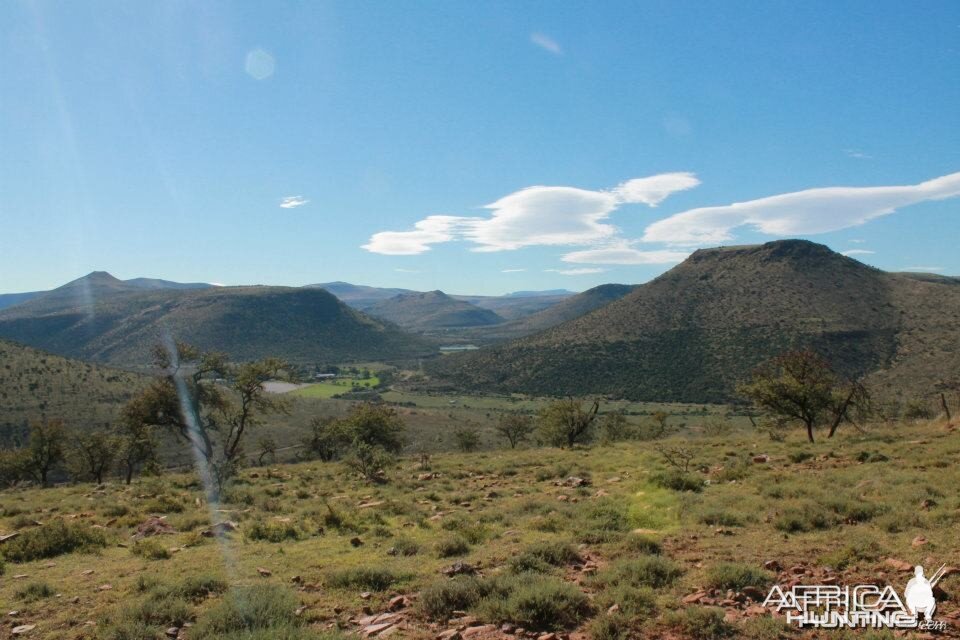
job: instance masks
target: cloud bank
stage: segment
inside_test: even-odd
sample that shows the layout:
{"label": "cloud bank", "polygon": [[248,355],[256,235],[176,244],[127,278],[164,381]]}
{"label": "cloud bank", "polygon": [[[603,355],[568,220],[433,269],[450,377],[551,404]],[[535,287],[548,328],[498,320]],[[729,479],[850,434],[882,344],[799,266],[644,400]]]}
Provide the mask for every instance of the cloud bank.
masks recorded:
{"label": "cloud bank", "polygon": [[643,241],[689,246],[719,244],[733,239],[732,230],[742,226],[748,226],[767,235],[782,236],[819,234],[861,225],[875,218],[890,214],[898,208],[925,201],[946,199],[960,195],[960,173],[955,173],[914,185],[902,186],[818,188],[789,193],[723,206],[699,208],[676,214],[649,225],[644,232]]}
{"label": "cloud bank", "polygon": [[385,231],[374,234],[363,248],[374,253],[389,255],[416,255],[430,250],[430,245],[458,240],[474,243],[473,251],[490,252],[518,249],[531,246],[582,246],[608,242],[618,234],[618,229],[607,222],[608,216],[624,204],[640,203],[654,208],[673,193],[693,188],[701,182],[691,173],[669,173],[629,180],[609,190],[589,190],[565,186],[533,186],[513,193],[483,207],[491,212],[490,217],[462,217],[442,215],[430,216],[419,221],[409,231]]}
{"label": "cloud bank", "polygon": [[557,41],[547,35],[537,32],[531,34],[530,40],[533,44],[550,53],[556,55],[562,55],[563,52],[561,47]]}

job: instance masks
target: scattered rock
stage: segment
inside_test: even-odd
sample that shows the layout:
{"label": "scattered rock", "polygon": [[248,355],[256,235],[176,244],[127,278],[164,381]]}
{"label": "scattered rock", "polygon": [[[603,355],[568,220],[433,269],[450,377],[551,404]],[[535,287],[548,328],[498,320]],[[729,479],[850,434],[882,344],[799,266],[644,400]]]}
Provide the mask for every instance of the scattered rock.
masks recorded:
{"label": "scattered rock", "polygon": [[574,488],[590,486],[590,480],[579,477],[571,476],[565,479],[555,482],[555,486],[562,486]]}
{"label": "scattered rock", "polygon": [[389,607],[390,611],[397,611],[405,608],[409,606],[410,602],[409,598],[405,596],[400,595],[393,598],[389,601]]}
{"label": "scattered rock", "polygon": [[13,628],[11,634],[13,635],[22,635],[27,633],[33,630],[37,626],[30,624],[21,625]]}
{"label": "scattered rock", "polygon": [[477,573],[477,568],[470,564],[462,561],[458,561],[453,564],[441,570],[441,573],[449,577],[460,575],[473,575]]}
{"label": "scattered rock", "polygon": [[359,597],[363,600],[368,600],[372,597],[372,593],[370,592],[363,592],[359,594]]}
{"label": "scattered rock", "polygon": [[763,565],[764,569],[770,571],[777,572],[781,571],[782,567],[777,560],[768,560]]}
{"label": "scattered rock", "polygon": [[370,502],[365,502],[358,505],[358,509],[364,509],[377,507],[386,504],[386,501],[374,501]]}
{"label": "scattered rock", "polygon": [[394,625],[391,621],[386,623],[375,624],[364,627],[361,631],[361,635],[368,638],[376,636]]}
{"label": "scattered rock", "polygon": [[108,584],[99,585],[101,586],[97,587],[97,591],[108,591],[113,589],[112,584],[106,583]]}
{"label": "scattered rock", "polygon": [[167,637],[173,638],[177,638],[180,631],[178,627],[171,627],[166,629],[165,633]]}
{"label": "scattered rock", "polygon": [[352,547],[359,547],[363,545],[364,543],[361,538],[357,537],[352,537],[349,541]]}
{"label": "scattered rock", "polygon": [[268,569],[262,567],[258,567],[256,570],[258,574],[262,577],[268,577],[272,576],[272,572]]}
{"label": "scattered rock", "polygon": [[769,456],[765,454],[761,454],[753,456],[752,461],[759,464],[767,463],[769,460]]}
{"label": "scattered rock", "polygon": [[460,633],[464,639],[497,631],[497,626],[490,624],[475,626],[469,627]]}
{"label": "scattered rock", "polygon": [[922,536],[918,536],[913,539],[911,543],[912,547],[918,547],[924,545],[928,543],[928,540]]}
{"label": "scattered rock", "polygon": [[895,570],[900,572],[907,573],[914,571],[914,566],[907,562],[897,559],[892,558],[888,558],[883,562],[888,566]]}
{"label": "scattered rock", "polygon": [[7,541],[15,538],[19,536],[21,532],[13,532],[13,533],[2,535],[0,535],[0,543],[3,543]]}
{"label": "scattered rock", "polygon": [[161,517],[151,516],[137,526],[136,530],[132,537],[136,539],[141,539],[158,535],[169,535],[178,533],[176,529],[168,523]]}
{"label": "scattered rock", "polygon": [[462,640],[462,636],[457,629],[449,629],[440,633],[436,636],[436,640]]}
{"label": "scattered rock", "polygon": [[684,604],[696,604],[700,602],[708,596],[707,592],[701,590],[686,596],[680,601]]}

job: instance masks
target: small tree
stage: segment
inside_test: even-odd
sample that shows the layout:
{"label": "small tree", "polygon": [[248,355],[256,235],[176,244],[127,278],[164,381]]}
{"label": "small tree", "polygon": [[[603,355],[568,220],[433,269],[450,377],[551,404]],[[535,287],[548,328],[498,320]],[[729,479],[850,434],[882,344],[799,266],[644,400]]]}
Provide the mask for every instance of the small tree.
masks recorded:
{"label": "small tree", "polygon": [[42,486],[47,486],[50,472],[65,459],[67,440],[67,433],[62,421],[58,420],[40,421],[31,423],[28,444],[24,451],[22,461],[24,471]]}
{"label": "small tree", "polygon": [[454,438],[459,449],[464,452],[471,452],[477,449],[480,444],[480,435],[477,429],[471,425],[467,425],[458,429],[454,433]]}
{"label": "small tree", "polygon": [[405,424],[394,408],[382,404],[370,403],[361,403],[353,406],[348,415],[339,421],[339,426],[344,432],[344,438],[351,442],[360,442],[373,446],[378,446],[390,453],[399,453],[402,449],[405,442]]}
{"label": "small tree", "polygon": [[[194,347],[180,343],[174,346],[158,346],[154,351],[154,363],[162,373],[148,388],[126,406],[124,416],[133,423],[151,426],[169,431],[189,445],[203,462],[204,483],[212,499],[218,499],[226,483],[235,473],[242,459],[244,438],[249,430],[259,425],[263,414],[286,411],[286,403],[266,393],[263,383],[279,374],[287,366],[281,361],[273,358],[234,366],[228,364],[223,354],[201,352]],[[228,380],[225,388],[210,377]]]}
{"label": "small tree", "polygon": [[332,417],[313,418],[310,424],[310,435],[302,440],[304,450],[308,457],[314,457],[324,461],[331,461],[340,457],[350,441],[340,422]]}
{"label": "small tree", "polygon": [[756,369],[753,374],[752,381],[738,387],[739,392],[750,399],[760,408],[781,418],[797,421],[804,425],[810,442],[814,442],[814,428],[818,425],[830,421],[828,437],[832,437],[841,423],[845,421],[853,422],[854,412],[866,412],[869,404],[869,395],[863,386],[855,382],[842,383],[824,359],[811,350],[791,351],[774,358]]}
{"label": "small tree", "polygon": [[258,439],[258,447],[260,451],[258,457],[258,464],[262,466],[264,464],[264,460],[268,458],[273,462],[276,458],[277,444],[275,440],[272,436],[266,435]]}
{"label": "small tree", "polygon": [[589,409],[585,409],[579,400],[571,398],[552,402],[540,412],[538,429],[542,440],[547,443],[554,446],[572,448],[575,444],[589,442],[591,435],[591,428],[599,410],[599,401],[595,399]]}
{"label": "small tree", "polygon": [[512,450],[519,444],[526,441],[533,432],[535,428],[534,422],[531,416],[522,414],[512,413],[507,413],[501,415],[495,428],[496,432],[505,439],[507,440]]}
{"label": "small tree", "polygon": [[134,473],[139,469],[153,469],[159,467],[156,438],[152,427],[127,418],[121,421],[122,428],[119,440],[117,456],[120,470],[127,485],[131,484]]}
{"label": "small tree", "polygon": [[109,434],[101,430],[76,434],[72,439],[70,450],[70,464],[76,477],[87,478],[98,484],[102,484],[104,475],[110,471],[118,457],[122,447],[121,437]]}
{"label": "small tree", "polygon": [[393,457],[381,447],[358,441],[354,443],[344,461],[347,466],[360,474],[369,482],[385,482],[384,469],[393,463]]}
{"label": "small tree", "polygon": [[598,427],[602,441],[607,442],[618,442],[633,439],[636,435],[636,429],[627,419],[622,409],[605,414],[600,420]]}
{"label": "small tree", "polygon": [[0,452],[0,486],[9,487],[13,487],[19,482],[25,479],[28,475],[25,468],[26,458],[23,451],[19,449],[2,449]]}

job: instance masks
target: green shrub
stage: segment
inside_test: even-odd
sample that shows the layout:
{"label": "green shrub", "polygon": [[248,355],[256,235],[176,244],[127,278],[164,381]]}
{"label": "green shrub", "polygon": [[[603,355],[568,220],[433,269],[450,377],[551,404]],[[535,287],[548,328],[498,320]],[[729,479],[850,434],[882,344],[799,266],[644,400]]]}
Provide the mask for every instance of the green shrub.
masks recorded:
{"label": "green shrub", "polygon": [[29,602],[51,597],[55,595],[55,590],[44,582],[32,582],[16,590],[14,594],[16,598]]}
{"label": "green shrub", "polygon": [[827,509],[813,502],[803,502],[798,504],[788,505],[774,521],[774,527],[779,530],[790,533],[795,533],[829,529],[837,525],[836,517]]}
{"label": "green shrub", "polygon": [[395,540],[392,547],[395,554],[402,556],[413,556],[418,554],[420,550],[420,545],[416,542],[408,538],[400,537]]}
{"label": "green shrub", "polygon": [[814,454],[808,451],[795,451],[788,454],[788,458],[792,463],[798,464],[806,461],[813,458]]}
{"label": "green shrub", "polygon": [[690,607],[672,613],[667,617],[666,622],[668,626],[683,633],[685,637],[695,638],[699,640],[715,640],[733,635],[733,628],[724,621],[724,611],[718,608],[706,607]]}
{"label": "green shrub", "polygon": [[635,587],[646,586],[654,588],[659,588],[673,584],[682,573],[682,569],[672,561],[660,556],[649,555],[636,558],[624,559],[614,562],[600,573],[591,581],[606,588],[626,585]]}
{"label": "green shrub", "polygon": [[497,579],[490,594],[477,605],[476,610],[481,618],[499,623],[510,622],[531,630],[554,630],[575,627],[593,612],[585,594],[574,586],[553,577],[536,574],[521,574],[521,575]]}
{"label": "green shrub", "polygon": [[439,540],[435,545],[435,550],[438,557],[443,558],[447,558],[457,556],[463,556],[469,552],[470,546],[465,538],[458,536],[451,536]]}
{"label": "green shrub", "polygon": [[150,594],[150,595],[141,602],[125,612],[123,618],[128,622],[135,622],[155,627],[159,630],[171,626],[179,626],[191,619],[191,611],[187,604],[173,594],[162,593]]}
{"label": "green shrub", "polygon": [[739,631],[737,636],[749,640],[780,640],[791,635],[794,629],[784,621],[770,616],[759,616],[747,620]]}
{"label": "green shrub", "polygon": [[380,567],[360,567],[341,570],[328,574],[326,582],[327,586],[334,588],[347,589],[360,589],[372,591],[385,591],[395,583],[403,581],[407,577],[399,575],[388,569]]}
{"label": "green shrub", "polygon": [[56,520],[43,526],[21,532],[19,536],[6,542],[0,549],[6,560],[16,563],[20,563],[49,558],[78,551],[92,551],[106,546],[106,538],[102,531],[83,524],[68,523],[62,520]]}
{"label": "green shrub", "polygon": [[135,542],[130,549],[133,554],[151,560],[160,560],[169,559],[172,555],[170,551],[159,541],[154,539],[146,539]]}
{"label": "green shrub", "polygon": [[633,534],[625,537],[621,544],[621,549],[626,552],[633,554],[654,555],[660,555],[662,552],[662,545],[656,540],[646,535]]}
{"label": "green shrub", "polygon": [[636,637],[633,621],[621,614],[608,614],[599,616],[592,620],[588,628],[589,635],[592,640],[627,640]]}
{"label": "green shrub", "polygon": [[298,540],[304,535],[300,528],[293,522],[284,522],[277,520],[256,520],[245,528],[245,535],[249,540],[258,541],[265,541],[275,543],[279,543],[288,540]]}
{"label": "green shrub", "polygon": [[628,584],[618,584],[605,589],[596,596],[596,603],[600,609],[608,609],[614,605],[618,605],[620,613],[629,616],[634,620],[651,617],[657,612],[656,595],[653,589],[647,586],[635,586]]}
{"label": "green shrub", "polygon": [[738,514],[716,506],[710,506],[700,511],[697,515],[698,521],[704,524],[712,526],[743,526],[745,520]]}
{"label": "green shrub", "polygon": [[197,623],[191,633],[191,640],[220,640],[224,638],[254,638],[254,633],[269,632],[257,637],[272,638],[293,638],[310,637],[298,633],[303,620],[294,613],[300,602],[290,590],[271,585],[257,585],[248,587],[237,587],[228,591],[222,600],[208,611]]}
{"label": "green shrub", "polygon": [[185,579],[178,588],[179,595],[187,599],[196,602],[200,601],[212,595],[216,595],[226,592],[228,588],[228,583],[220,577],[209,574],[195,576]]}
{"label": "green shrub", "polygon": [[709,568],[707,572],[707,586],[718,589],[740,591],[745,587],[751,586],[763,589],[771,584],[773,577],[770,573],[745,564],[733,563],[720,563]]}
{"label": "green shrub", "polygon": [[184,505],[182,501],[174,497],[165,494],[157,496],[142,507],[147,513],[155,513],[159,514],[168,513],[180,513],[184,511]]}
{"label": "green shrub", "polygon": [[510,564],[511,570],[515,573],[522,573],[526,571],[533,571],[541,573],[549,571],[551,567],[563,566],[581,560],[574,548],[568,543],[560,541],[543,541],[527,547],[523,552],[511,559]]}
{"label": "green shrub", "polygon": [[874,540],[855,540],[843,547],[832,551],[821,557],[820,563],[838,570],[843,570],[860,561],[873,562],[879,559],[884,553],[883,548]]}
{"label": "green shrub", "polygon": [[471,576],[458,576],[451,579],[442,579],[426,586],[420,593],[419,604],[420,610],[428,619],[442,621],[449,619],[455,611],[459,611],[471,609],[484,597],[490,592],[490,586],[488,582]]}
{"label": "green shrub", "polygon": [[702,480],[696,477],[691,474],[678,471],[671,471],[665,473],[657,474],[652,477],[652,481],[659,487],[682,492],[698,492],[702,491],[704,484]]}

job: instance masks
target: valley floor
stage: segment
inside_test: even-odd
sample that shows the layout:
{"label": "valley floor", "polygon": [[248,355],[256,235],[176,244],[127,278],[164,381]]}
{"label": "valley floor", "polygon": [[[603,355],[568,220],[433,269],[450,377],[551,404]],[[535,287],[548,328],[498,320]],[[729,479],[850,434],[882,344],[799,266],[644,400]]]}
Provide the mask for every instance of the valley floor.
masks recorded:
{"label": "valley floor", "polygon": [[[914,565],[960,567],[960,433],[942,422],[874,425],[810,445],[796,431],[781,443],[760,432],[735,429],[730,433],[568,450],[520,449],[402,459],[385,485],[366,485],[337,463],[307,463],[247,469],[220,506],[207,505],[191,474],[146,479],[133,483],[0,491],[0,534],[20,533],[0,546],[7,558],[0,582],[1,638],[18,629],[23,638],[310,638],[357,634],[397,638],[549,638],[548,632],[572,638],[716,638],[845,637],[845,631],[798,633],[759,605],[772,584],[891,584],[901,593]],[[41,534],[62,520],[70,531],[96,532],[84,549],[18,563],[16,553],[36,555]],[[947,622],[946,636],[960,637],[960,610],[952,593],[960,593],[960,578],[950,572],[942,581],[936,619]],[[684,446],[694,457],[688,476],[673,473],[659,449]],[[155,528],[174,531],[137,540],[131,537],[153,515],[163,519]],[[201,534],[218,521],[234,523],[237,529],[218,538]],[[256,614],[237,614],[247,596],[262,604]]]}

